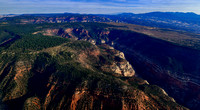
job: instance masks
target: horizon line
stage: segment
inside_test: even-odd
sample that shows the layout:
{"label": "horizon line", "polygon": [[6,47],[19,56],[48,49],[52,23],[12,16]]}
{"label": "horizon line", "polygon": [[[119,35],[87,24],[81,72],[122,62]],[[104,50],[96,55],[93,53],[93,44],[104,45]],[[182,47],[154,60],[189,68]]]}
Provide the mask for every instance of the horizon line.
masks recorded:
{"label": "horizon line", "polygon": [[0,14],[1,15],[28,15],[31,14],[29,15],[40,14],[78,14],[93,15],[114,15],[127,13],[134,14],[144,14],[156,12],[167,13],[193,13],[197,15],[200,15],[200,14],[194,12],[188,11],[188,12],[174,11],[175,12],[169,11],[153,11],[149,12],[137,13],[129,12],[125,12],[111,13],[103,13],[105,14],[99,13],[84,13],[70,12],[48,12],[34,13],[17,13],[13,14],[15,13],[5,14]]}

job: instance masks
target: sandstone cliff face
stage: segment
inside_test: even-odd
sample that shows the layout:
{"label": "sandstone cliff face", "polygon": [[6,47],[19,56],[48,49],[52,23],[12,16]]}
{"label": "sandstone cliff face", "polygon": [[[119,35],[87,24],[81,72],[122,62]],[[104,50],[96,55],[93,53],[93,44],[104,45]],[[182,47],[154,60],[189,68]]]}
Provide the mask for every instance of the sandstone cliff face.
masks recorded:
{"label": "sandstone cliff face", "polygon": [[[109,109],[122,110],[129,110],[133,109],[136,110],[147,109],[151,110],[160,109],[165,109],[172,110],[170,109],[184,110],[186,109],[173,101],[167,94],[163,93],[163,90],[159,87],[150,85],[145,81],[136,77],[123,77],[126,76],[134,76],[134,70],[125,58],[122,52],[112,49],[106,45],[97,46],[83,41],[73,41],[57,46],[27,53],[18,53],[17,57],[13,54],[7,52],[3,54],[8,56],[8,59],[2,59],[4,57],[0,55],[1,61],[1,73],[0,77],[2,94],[1,94],[3,102],[9,106],[9,109],[42,110],[56,109],[59,110],[68,109],[72,110],[87,109],[100,109],[105,110]],[[118,71],[112,69],[118,67]],[[106,65],[106,69],[102,68]],[[15,58],[15,60],[11,59]]]}
{"label": "sandstone cliff face", "polygon": [[[30,72],[31,66],[30,62],[24,61],[19,61],[17,62],[8,63],[2,68],[4,68],[0,74],[1,74],[1,90],[6,90],[7,92],[4,97],[3,100],[6,101],[16,99],[23,96],[27,93],[27,87],[28,77],[29,79],[28,73]],[[9,85],[13,85],[13,87],[11,88],[9,88]]]}
{"label": "sandstone cliff face", "polygon": [[114,61],[113,61],[110,63],[101,65],[101,69],[104,71],[108,72],[112,72],[120,74],[124,76],[126,76],[130,77],[135,75],[135,72],[133,68],[130,64],[125,58],[124,53],[119,51],[115,50],[109,46],[105,45],[101,45],[107,48],[106,51],[106,52],[110,51],[112,53],[108,55],[111,57],[113,57]]}
{"label": "sandstone cliff face", "polygon": [[54,35],[60,36],[66,38],[70,38],[76,40],[82,40],[87,41],[95,45],[96,44],[106,44],[110,43],[108,36],[110,33],[111,32],[107,29],[103,30],[99,30],[95,33],[96,38],[94,37],[92,33],[89,32],[89,30],[82,28],[61,28],[59,29],[45,29],[44,31],[40,31],[37,33],[42,33],[43,35],[52,36],[56,36]]}

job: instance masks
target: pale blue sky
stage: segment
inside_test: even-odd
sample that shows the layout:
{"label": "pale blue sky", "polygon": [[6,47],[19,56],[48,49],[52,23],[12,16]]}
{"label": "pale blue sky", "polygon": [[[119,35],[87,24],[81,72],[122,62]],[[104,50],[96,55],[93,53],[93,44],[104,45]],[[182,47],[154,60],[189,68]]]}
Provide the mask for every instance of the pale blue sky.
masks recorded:
{"label": "pale blue sky", "polygon": [[0,14],[19,14],[40,13],[59,13],[70,12],[75,13],[106,14],[110,14],[124,12],[139,13],[143,13],[155,11],[174,12],[194,12],[198,14],[200,14],[200,0],[0,0]]}

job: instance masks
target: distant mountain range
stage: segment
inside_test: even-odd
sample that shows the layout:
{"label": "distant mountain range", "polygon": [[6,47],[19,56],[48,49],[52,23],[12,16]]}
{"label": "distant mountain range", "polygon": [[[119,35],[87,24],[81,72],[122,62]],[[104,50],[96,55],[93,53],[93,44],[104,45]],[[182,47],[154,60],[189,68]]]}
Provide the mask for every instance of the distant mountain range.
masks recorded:
{"label": "distant mountain range", "polygon": [[[4,21],[4,20],[8,21],[9,20],[12,22],[31,23],[41,23],[45,22],[52,23],[74,22],[119,22],[135,24],[140,25],[155,27],[164,28],[168,28],[170,29],[181,30],[200,34],[200,15],[190,12],[186,13],[180,12],[151,12],[149,13],[140,14],[128,13],[122,13],[114,15],[98,14],[84,14],[72,13],[44,14],[25,14],[17,16],[13,15],[4,15],[0,16],[0,22]],[[20,18],[21,20],[20,21],[15,18]],[[9,17],[11,17],[16,17],[13,19]]]}
{"label": "distant mountain range", "polygon": [[150,13],[139,14],[127,13],[123,13],[116,15],[106,15],[103,17],[109,18],[116,21],[140,25],[149,26],[163,28],[168,28],[172,29],[181,30],[198,33],[200,33],[200,15],[198,15],[194,13],[188,12],[189,13],[175,12],[152,12]]}

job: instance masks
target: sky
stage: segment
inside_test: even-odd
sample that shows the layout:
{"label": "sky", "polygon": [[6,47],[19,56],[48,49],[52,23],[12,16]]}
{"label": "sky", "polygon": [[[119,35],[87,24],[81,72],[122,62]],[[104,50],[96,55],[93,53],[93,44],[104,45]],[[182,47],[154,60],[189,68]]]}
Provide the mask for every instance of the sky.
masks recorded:
{"label": "sky", "polygon": [[193,12],[199,14],[200,14],[200,0],[0,0],[0,14],[23,14],[44,13],[62,13],[67,12],[71,13],[98,14],[113,14],[126,12],[131,13],[144,13],[156,11],[167,12]]}

